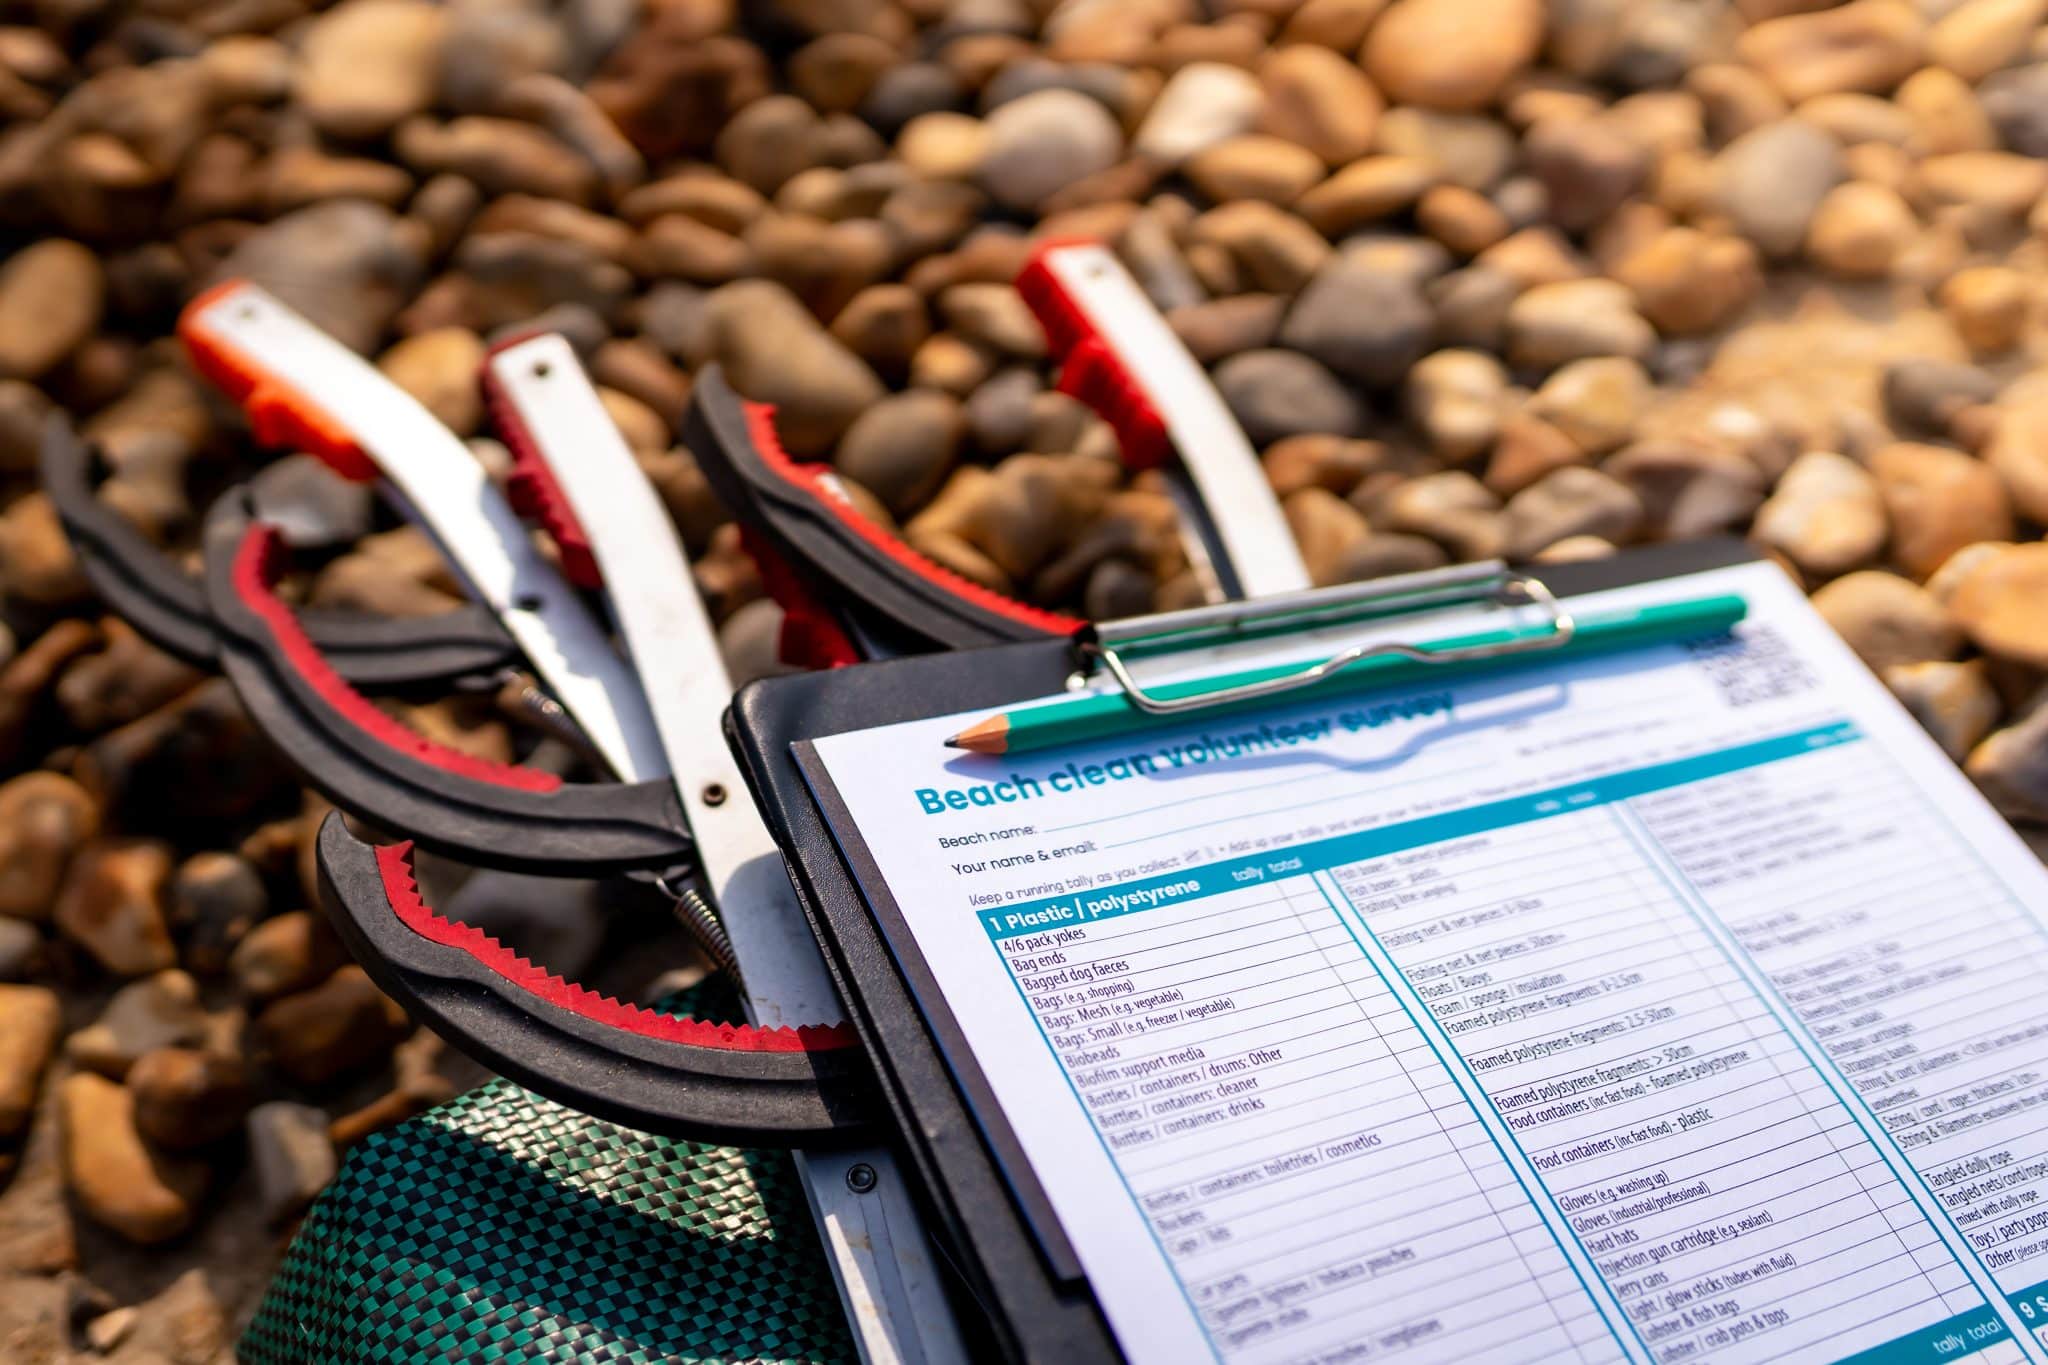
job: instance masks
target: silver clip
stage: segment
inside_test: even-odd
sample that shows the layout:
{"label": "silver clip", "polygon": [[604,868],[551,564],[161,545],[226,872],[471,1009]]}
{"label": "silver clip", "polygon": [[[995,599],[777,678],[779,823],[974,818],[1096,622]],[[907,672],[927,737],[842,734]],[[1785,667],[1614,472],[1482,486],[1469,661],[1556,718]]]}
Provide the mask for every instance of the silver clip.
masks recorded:
{"label": "silver clip", "polygon": [[[1268,599],[1264,613],[1257,604],[1241,604],[1227,616],[1214,607],[1120,623],[1077,645],[1082,654],[1100,661],[1137,709],[1152,715],[1172,715],[1288,693],[1309,686],[1368,659],[1395,655],[1428,664],[1461,664],[1490,658],[1555,649],[1568,643],[1576,632],[1576,621],[1541,580],[1492,564],[1389,581],[1390,593],[1330,592],[1289,595],[1288,600]],[[1502,606],[1536,605],[1550,618],[1544,634],[1438,650],[1397,642],[1356,645],[1283,676],[1178,698],[1162,698],[1144,690],[1119,652],[1171,640],[1181,647],[1270,633],[1276,621],[1305,624],[1307,619],[1369,614],[1374,604],[1395,609],[1447,605],[1449,600],[1491,600]]]}

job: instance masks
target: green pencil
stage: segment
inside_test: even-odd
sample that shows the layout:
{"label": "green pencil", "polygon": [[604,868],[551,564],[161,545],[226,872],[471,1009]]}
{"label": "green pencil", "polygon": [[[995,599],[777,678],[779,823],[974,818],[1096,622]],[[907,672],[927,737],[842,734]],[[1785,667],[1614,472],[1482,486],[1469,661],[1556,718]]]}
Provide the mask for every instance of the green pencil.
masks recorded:
{"label": "green pencil", "polygon": [[[1746,601],[1736,594],[1715,596],[1581,617],[1569,642],[1549,651],[1455,664],[1434,664],[1394,655],[1373,656],[1283,697],[1288,704],[1371,687],[1392,686],[1451,673],[1465,677],[1543,665],[1559,659],[1578,659],[1682,637],[1708,635],[1728,630],[1746,615]],[[991,716],[948,738],[947,745],[983,754],[1009,754],[1083,742],[1135,729],[1178,723],[1188,715],[1155,715],[1139,709],[1119,691],[1082,696]],[[1285,664],[1147,689],[1162,699],[1174,700],[1280,678],[1300,670],[1301,664]],[[1493,630],[1432,642],[1435,649],[1448,650],[1511,643],[1549,631],[1549,625]],[[1276,703],[1272,696],[1220,704],[1203,715],[1229,714]]]}

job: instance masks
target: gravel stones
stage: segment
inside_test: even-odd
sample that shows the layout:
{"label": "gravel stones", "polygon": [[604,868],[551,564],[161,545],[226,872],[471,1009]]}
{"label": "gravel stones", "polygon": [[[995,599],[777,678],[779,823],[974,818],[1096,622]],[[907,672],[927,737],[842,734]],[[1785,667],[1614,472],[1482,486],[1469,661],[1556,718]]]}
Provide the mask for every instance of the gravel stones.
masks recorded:
{"label": "gravel stones", "polygon": [[1771,257],[1787,257],[1799,252],[1821,200],[1847,176],[1839,143],[1813,125],[1795,118],[1766,125],[1736,138],[1714,159],[1714,201],[1740,232]]}
{"label": "gravel stones", "polygon": [[1869,468],[1877,483],[1891,524],[1891,557],[1913,578],[1924,581],[1954,553],[1973,542],[2009,540],[2016,533],[2010,503],[1996,471],[1972,457],[1943,447],[1903,442],[1882,447],[1871,456]]}
{"label": "gravel stones", "polygon": [[1980,649],[1998,658],[2014,660],[2036,668],[2048,668],[2048,543],[2005,546],[1987,554],[1956,583],[1947,600],[1949,613]]}
{"label": "gravel stones", "polygon": [[1258,119],[1265,96],[1257,77],[1237,67],[1213,62],[1196,62],[1181,68],[1165,84],[1133,139],[1132,150],[1140,156],[1168,165],[1179,164],[1217,142],[1252,129]]}
{"label": "gravel stones", "polygon": [[1235,355],[1218,366],[1212,377],[1227,406],[1253,442],[1261,446],[1290,435],[1318,432],[1354,436],[1364,429],[1366,406],[1335,374],[1314,359],[1291,350],[1263,349]]}
{"label": "gravel stones", "polygon": [[1949,659],[1962,645],[1962,634],[1937,598],[1905,578],[1880,570],[1860,570],[1832,581],[1814,594],[1813,606],[1874,672],[1894,666]]}
{"label": "gravel stones", "polygon": [[39,986],[0,985],[0,1140],[11,1140],[23,1132],[32,1118],[43,1072],[62,1032],[62,1005],[55,992]]}
{"label": "gravel stones", "polygon": [[378,205],[341,199],[316,205],[286,215],[244,238],[219,266],[219,277],[243,279],[260,286],[353,349],[369,354],[423,277],[425,241],[412,226]]}
{"label": "gravel stones", "polygon": [[1914,7],[1899,0],[1855,0],[1848,5],[1763,20],[1745,31],[1737,41],[1737,53],[1794,103],[1820,95],[1849,91],[1885,93],[1921,64],[1925,36],[1922,22]]}
{"label": "gravel stones", "polygon": [[1541,370],[1592,357],[1619,356],[1640,360],[1648,356],[1656,340],[1655,332],[1635,309],[1634,297],[1627,287],[1611,280],[1595,278],[1541,284],[1522,293],[1508,308],[1506,319],[1508,355],[1511,363]]}
{"label": "gravel stones", "polygon": [[162,892],[173,865],[169,846],[155,840],[121,839],[96,842],[81,851],[69,872],[55,906],[54,922],[65,937],[89,953],[104,969],[118,976],[141,976],[173,966],[177,960],[164,915]]}
{"label": "gravel stones", "polygon": [[741,394],[776,407],[776,427],[788,449],[800,457],[825,455],[859,413],[880,400],[884,391],[873,371],[855,354],[831,336],[787,289],[768,281],[741,281],[714,291],[705,302],[708,349]]}
{"label": "gravel stones", "polygon": [[348,0],[322,14],[310,25],[300,46],[300,60],[294,84],[295,101],[322,131],[347,140],[376,138],[429,107],[436,91],[448,10],[419,0]]}
{"label": "gravel stones", "polygon": [[1855,462],[1832,452],[1808,452],[1794,461],[1757,515],[1751,535],[1762,544],[1781,553],[1804,571],[1824,579],[1856,568],[1876,558],[1889,532],[1882,496],[1873,477]]}
{"label": "gravel stones", "polygon": [[65,1177],[81,1209],[92,1219],[138,1245],[150,1245],[166,1241],[185,1231],[196,1218],[209,1175],[204,1164],[155,1152],[142,1139],[134,1124],[134,1097],[119,1084],[88,1072],[67,1077],[58,1089]]}
{"label": "gravel stones", "polygon": [[1115,164],[1123,150],[1123,133],[1111,115],[1095,100],[1071,90],[1049,89],[1026,95],[1001,106],[986,118],[987,144],[977,172],[978,183],[1000,203],[1018,210],[1036,209],[1059,190]]}
{"label": "gravel stones", "polygon": [[128,1070],[126,1083],[134,1101],[134,1120],[138,1132],[150,1142],[166,1150],[183,1151],[208,1146],[236,1131],[249,1107],[251,1086],[240,1059],[191,1047],[167,1046],[142,1054]]}
{"label": "gravel stones", "polygon": [[1259,126],[1275,138],[1308,151],[1330,167],[1345,165],[1367,154],[1384,102],[1359,67],[1327,49],[1307,43],[1275,48],[1260,61],[1257,72],[1264,95]]}
{"label": "gravel stones", "polygon": [[250,1155],[265,1212],[272,1222],[280,1222],[302,1211],[332,1178],[338,1166],[334,1144],[329,1137],[327,1115],[315,1106],[275,1100],[249,1110],[246,1125]]}
{"label": "gravel stones", "polygon": [[1545,7],[1536,0],[1396,0],[1370,29],[1361,56],[1367,72],[1392,101],[1434,109],[1458,111],[1481,109],[1495,100],[1509,81],[1534,59],[1545,34]]}
{"label": "gravel stones", "polygon": [[0,376],[30,380],[41,378],[78,349],[100,323],[105,283],[99,261],[89,249],[71,240],[49,239],[16,251],[0,269]]}
{"label": "gravel stones", "polygon": [[1417,285],[1345,255],[1320,269],[1301,291],[1281,325],[1280,343],[1310,356],[1343,377],[1367,386],[1386,386],[1395,383],[1426,350],[1434,330],[1434,313]]}
{"label": "gravel stones", "polygon": [[877,496],[894,515],[903,516],[924,504],[937,489],[958,458],[966,432],[966,415],[957,398],[930,390],[915,390],[884,399],[855,418],[840,443],[834,462],[840,471]]}

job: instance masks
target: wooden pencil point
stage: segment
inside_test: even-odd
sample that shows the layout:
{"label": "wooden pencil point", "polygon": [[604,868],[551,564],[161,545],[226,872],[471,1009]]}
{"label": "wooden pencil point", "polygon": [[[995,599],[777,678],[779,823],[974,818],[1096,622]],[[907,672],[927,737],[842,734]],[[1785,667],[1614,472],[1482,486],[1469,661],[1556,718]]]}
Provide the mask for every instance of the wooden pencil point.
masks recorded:
{"label": "wooden pencil point", "polygon": [[948,746],[986,754],[1001,754],[1007,751],[1010,720],[1008,716],[999,714],[976,723],[948,738],[945,742]]}

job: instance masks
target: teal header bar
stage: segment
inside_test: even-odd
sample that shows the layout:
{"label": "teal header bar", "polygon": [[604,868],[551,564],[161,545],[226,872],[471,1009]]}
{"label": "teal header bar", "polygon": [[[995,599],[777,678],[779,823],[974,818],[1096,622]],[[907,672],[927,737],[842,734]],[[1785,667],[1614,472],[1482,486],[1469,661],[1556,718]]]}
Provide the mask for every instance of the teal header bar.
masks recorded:
{"label": "teal header bar", "polygon": [[1082,925],[1232,890],[1259,880],[1311,873],[1478,833],[1517,825],[1695,782],[1858,740],[1862,732],[1845,721],[1679,760],[1616,773],[1518,797],[1195,868],[1180,873],[982,911],[979,918],[993,941]]}
{"label": "teal header bar", "polygon": [[1959,1359],[2013,1338],[1994,1308],[1987,1305],[1960,1313],[1908,1335],[1843,1358],[1836,1365],[1917,1365]]}

